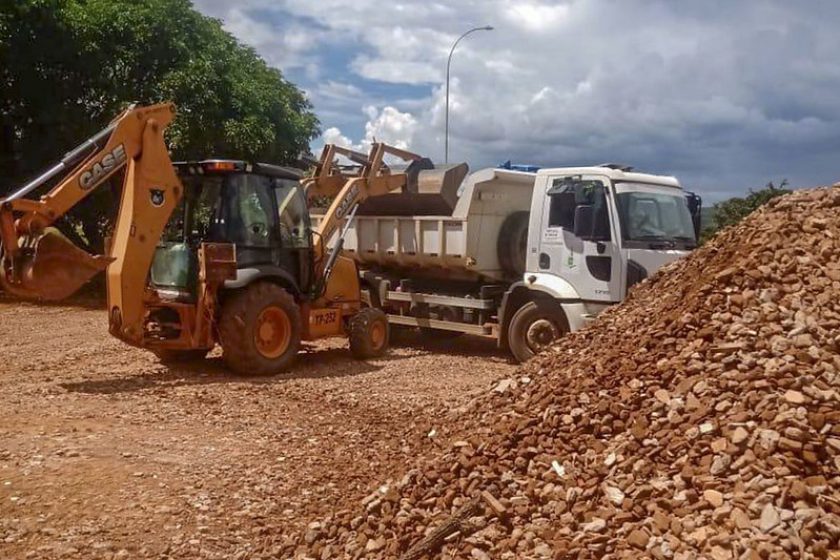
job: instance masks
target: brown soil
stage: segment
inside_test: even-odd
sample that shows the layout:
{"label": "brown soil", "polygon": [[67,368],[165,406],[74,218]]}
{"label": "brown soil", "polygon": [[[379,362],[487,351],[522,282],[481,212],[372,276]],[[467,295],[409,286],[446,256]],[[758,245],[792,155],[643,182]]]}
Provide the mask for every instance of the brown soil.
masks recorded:
{"label": "brown soil", "polygon": [[304,352],[292,374],[265,378],[236,377],[225,370],[217,350],[208,360],[177,368],[162,367],[148,352],[127,347],[107,334],[106,313],[95,306],[37,306],[0,300],[0,558],[104,558],[169,557],[250,558],[269,555],[314,519],[338,512],[342,504],[355,504],[370,492],[369,483],[399,475],[417,454],[430,451],[436,440],[409,444],[416,432],[429,432],[444,413],[484,391],[492,381],[510,374],[515,369],[490,341],[466,338],[430,345],[410,335],[381,360],[355,361],[342,340],[317,343]]}

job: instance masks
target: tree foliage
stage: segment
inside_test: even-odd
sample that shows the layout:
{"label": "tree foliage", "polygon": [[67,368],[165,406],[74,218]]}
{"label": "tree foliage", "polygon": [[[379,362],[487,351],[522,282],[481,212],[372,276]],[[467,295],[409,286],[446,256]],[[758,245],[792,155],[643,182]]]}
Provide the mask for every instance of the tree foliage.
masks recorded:
{"label": "tree foliage", "polygon": [[[189,0],[13,0],[0,6],[0,112],[3,121],[0,148],[1,195],[52,162],[80,142],[98,131],[131,102],[143,104],[173,100],[179,111],[167,134],[174,159],[194,159],[218,156],[281,163],[292,163],[318,133],[318,122],[302,92],[256,54],[222,29],[220,22],[197,13]],[[97,194],[90,216],[101,215],[108,193]]]}
{"label": "tree foliage", "polygon": [[771,180],[763,189],[757,191],[750,189],[746,197],[734,197],[722,202],[714,204],[712,211],[712,224],[704,230],[701,235],[703,241],[709,239],[719,230],[737,223],[770,200],[774,198],[792,192],[787,188],[788,182],[785,178],[777,187]]}

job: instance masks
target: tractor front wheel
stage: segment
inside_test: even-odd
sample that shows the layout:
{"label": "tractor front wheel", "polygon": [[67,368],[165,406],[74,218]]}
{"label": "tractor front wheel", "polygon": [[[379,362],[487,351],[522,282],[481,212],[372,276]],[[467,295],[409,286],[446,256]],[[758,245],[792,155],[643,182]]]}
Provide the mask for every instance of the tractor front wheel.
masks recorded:
{"label": "tractor front wheel", "polygon": [[269,282],[258,282],[231,296],[223,305],[219,328],[219,334],[224,360],[227,366],[238,373],[246,375],[271,375],[285,371],[291,366],[299,350],[302,329],[300,310],[293,297],[283,288]]}
{"label": "tractor front wheel", "polygon": [[349,339],[351,354],[358,359],[365,359],[378,357],[384,354],[388,347],[390,335],[389,325],[386,314],[378,308],[364,308],[349,320]]}

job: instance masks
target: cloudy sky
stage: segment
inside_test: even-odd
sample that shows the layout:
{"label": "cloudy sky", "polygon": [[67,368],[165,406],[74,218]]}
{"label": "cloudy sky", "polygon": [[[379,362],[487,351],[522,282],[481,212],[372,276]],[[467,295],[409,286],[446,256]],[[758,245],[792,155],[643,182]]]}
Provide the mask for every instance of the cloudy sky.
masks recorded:
{"label": "cloudy sky", "polygon": [[466,29],[490,24],[496,29],[474,33],[460,43],[452,61],[450,116],[450,160],[468,161],[473,169],[508,161],[554,166],[622,161],[647,171],[675,175],[710,202],[785,178],[796,186],[813,186],[840,181],[840,3],[835,0],[790,1],[786,0],[569,0],[565,1],[435,0],[193,0],[200,11],[223,20],[225,27],[307,92],[322,123],[323,136],[312,144],[316,154],[325,141],[361,146],[375,139],[404,146],[443,162],[445,60],[452,42]]}

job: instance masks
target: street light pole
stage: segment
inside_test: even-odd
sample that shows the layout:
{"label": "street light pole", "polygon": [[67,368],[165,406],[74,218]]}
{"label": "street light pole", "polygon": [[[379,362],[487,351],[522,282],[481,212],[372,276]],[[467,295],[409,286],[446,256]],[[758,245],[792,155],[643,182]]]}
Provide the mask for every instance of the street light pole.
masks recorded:
{"label": "street light pole", "polygon": [[477,31],[489,31],[493,30],[493,26],[487,26],[472,28],[461,35],[453,44],[450,50],[447,62],[446,74],[445,113],[445,163],[448,163],[448,159],[449,143],[448,139],[449,133],[449,100],[450,78],[450,69],[452,56],[456,47],[460,41],[470,34]]}

